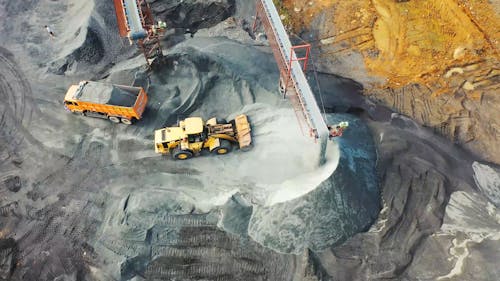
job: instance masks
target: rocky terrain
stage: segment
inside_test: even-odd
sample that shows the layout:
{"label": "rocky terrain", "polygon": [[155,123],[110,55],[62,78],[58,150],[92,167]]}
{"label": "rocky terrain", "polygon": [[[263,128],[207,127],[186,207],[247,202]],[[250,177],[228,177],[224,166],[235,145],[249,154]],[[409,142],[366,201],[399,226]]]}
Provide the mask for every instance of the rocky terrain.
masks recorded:
{"label": "rocky terrain", "polygon": [[498,257],[498,236],[500,224],[497,197],[499,188],[498,169],[474,161],[474,157],[457,146],[448,144],[447,140],[435,134],[431,129],[422,127],[413,120],[377,105],[355,93],[363,89],[345,85],[350,81],[328,83],[332,78],[327,75],[320,78],[321,86],[339,89],[337,93],[326,97],[325,103],[335,100],[337,110],[354,111],[361,114],[373,133],[378,154],[377,167],[381,181],[383,207],[375,224],[366,232],[357,234],[342,244],[313,255],[314,259],[318,264],[316,269],[325,280],[387,280],[495,280],[500,273],[494,266]]}
{"label": "rocky terrain", "polygon": [[[391,280],[498,280],[500,217],[499,210],[500,168],[484,159],[495,159],[494,148],[477,149],[476,143],[486,144],[488,138],[496,141],[496,136],[482,131],[465,149],[443,137],[416,116],[414,120],[400,114],[366,97],[367,92],[379,97],[395,96],[396,91],[368,87],[367,79],[380,79],[367,74],[352,76],[357,59],[333,55],[319,64],[322,73],[308,73],[329,124],[348,119],[350,126],[343,137],[329,144],[326,164],[318,167],[316,144],[301,133],[290,105],[277,94],[278,72],[265,38],[248,33],[253,13],[253,3],[246,1],[149,1],[157,18],[166,21],[169,27],[163,43],[166,57],[148,72],[137,49],[118,37],[112,1],[38,1],[0,1],[0,94],[4,102],[0,106],[0,280]],[[154,154],[152,132],[185,116],[230,118],[239,113],[249,114],[256,146],[250,151],[221,156],[205,155],[180,163]],[[86,79],[145,86],[150,100],[143,120],[130,127],[68,114],[61,105],[67,86]],[[446,104],[470,105],[459,94],[437,96],[448,99]],[[491,119],[496,103],[486,98],[481,114]],[[57,35],[51,40],[42,27],[49,23]],[[404,99],[403,104],[420,104],[418,97]],[[344,75],[356,81],[331,74],[345,68]]]}
{"label": "rocky terrain", "polygon": [[484,160],[500,164],[499,142],[500,136],[499,95],[499,71],[500,22],[498,1],[478,1],[474,0],[454,1],[445,0],[431,1],[370,1],[366,0],[344,1],[304,1],[280,0],[282,14],[291,27],[303,38],[312,43],[318,67],[322,71],[353,79],[364,85],[364,95],[396,111],[411,117],[420,124],[430,128]]}

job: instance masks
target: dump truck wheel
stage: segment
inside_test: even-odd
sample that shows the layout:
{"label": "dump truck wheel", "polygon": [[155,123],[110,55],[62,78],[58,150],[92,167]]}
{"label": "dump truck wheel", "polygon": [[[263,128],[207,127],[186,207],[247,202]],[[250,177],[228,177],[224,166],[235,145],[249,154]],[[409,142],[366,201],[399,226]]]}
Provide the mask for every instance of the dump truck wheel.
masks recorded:
{"label": "dump truck wheel", "polygon": [[116,123],[120,123],[120,119],[118,117],[114,116],[109,116],[108,118],[111,122]]}
{"label": "dump truck wheel", "polygon": [[176,147],[176,148],[173,149],[172,156],[174,159],[181,160],[185,160],[191,158],[193,155],[192,151],[186,150],[181,150],[181,149]]}
{"label": "dump truck wheel", "polygon": [[130,119],[125,118],[121,118],[121,121],[123,124],[130,125],[132,124],[132,120]]}
{"label": "dump truck wheel", "polygon": [[220,143],[220,145],[212,151],[214,153],[218,155],[222,155],[231,152],[232,148],[232,147],[231,143],[227,140],[223,139],[219,139]]}

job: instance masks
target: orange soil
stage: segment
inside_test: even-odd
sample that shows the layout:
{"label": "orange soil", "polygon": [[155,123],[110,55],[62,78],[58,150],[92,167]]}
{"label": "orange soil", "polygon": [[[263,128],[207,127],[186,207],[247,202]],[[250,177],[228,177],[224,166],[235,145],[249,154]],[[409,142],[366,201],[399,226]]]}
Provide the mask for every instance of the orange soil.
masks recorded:
{"label": "orange soil", "polygon": [[[436,90],[435,95],[461,87],[473,94],[479,87],[488,87],[495,83],[489,78],[498,75],[500,34],[500,19],[491,5],[485,0],[411,0],[407,2],[397,2],[393,0],[318,0],[314,1],[292,0],[283,0],[281,4],[293,23],[292,28],[297,29],[310,26],[313,19],[321,13],[331,16],[321,28],[323,33],[319,42],[324,55],[334,56],[338,53],[355,50],[363,55],[366,67],[372,75],[383,77],[387,82],[384,86],[397,87],[415,83],[421,83]],[[474,73],[480,70],[488,69],[488,73]]]}

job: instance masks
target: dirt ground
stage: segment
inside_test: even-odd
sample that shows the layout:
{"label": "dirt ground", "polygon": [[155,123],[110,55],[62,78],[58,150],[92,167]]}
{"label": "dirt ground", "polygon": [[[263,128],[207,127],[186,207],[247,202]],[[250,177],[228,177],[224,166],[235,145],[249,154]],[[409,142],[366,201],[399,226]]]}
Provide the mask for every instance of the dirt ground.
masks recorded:
{"label": "dirt ground", "polygon": [[[368,71],[373,75],[386,79],[381,86],[395,87],[415,83],[431,86],[439,83],[440,92],[433,92],[434,95],[451,92],[454,87],[461,86],[468,90],[468,94],[479,97],[480,92],[496,85],[492,79],[496,74],[494,67],[498,62],[499,39],[500,34],[498,28],[500,20],[492,5],[484,1],[380,1],[283,1],[283,11],[292,21],[293,28],[298,31],[304,27],[309,27],[320,12],[332,17],[326,20],[318,37],[324,51],[321,55],[326,56],[352,49],[359,50],[363,57]],[[453,76],[469,76],[467,80],[461,79],[466,85],[455,85]],[[329,52],[327,45],[344,45],[345,49],[333,47]],[[494,69],[486,73],[474,71],[486,68]]]}

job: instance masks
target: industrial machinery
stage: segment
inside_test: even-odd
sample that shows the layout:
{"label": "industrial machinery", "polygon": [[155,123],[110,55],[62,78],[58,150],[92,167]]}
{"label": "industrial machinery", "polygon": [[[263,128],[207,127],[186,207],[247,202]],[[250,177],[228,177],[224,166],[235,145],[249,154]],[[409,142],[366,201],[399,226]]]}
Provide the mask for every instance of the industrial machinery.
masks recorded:
{"label": "industrial machinery", "polygon": [[189,117],[179,122],[178,126],[160,129],[155,131],[155,152],[163,154],[170,154],[174,159],[183,160],[188,159],[195,155],[200,153],[203,149],[207,149],[212,153],[221,155],[229,153],[232,149],[233,143],[238,145],[241,150],[247,150],[252,146],[251,129],[246,115],[238,115],[235,119],[228,122],[222,119],[211,118],[205,124],[201,117]]}
{"label": "industrial machinery", "polygon": [[135,41],[142,51],[149,67],[156,57],[160,57],[163,55],[160,43],[160,36],[166,28],[166,23],[161,21],[155,22],[154,18],[148,3],[146,0],[113,0],[114,2],[115,10],[120,36],[128,38],[131,43]]}
{"label": "industrial machinery", "polygon": [[[280,75],[279,88],[284,97],[289,98],[297,116],[301,128],[305,128],[309,130],[309,135],[319,142],[320,148],[320,164],[324,162],[326,150],[327,141],[332,134],[331,126],[327,125],[314,96],[304,73],[305,72],[310,55],[311,44],[304,44],[296,46],[292,46],[291,42],[280,18],[280,16],[272,0],[256,0],[256,14],[253,26],[254,33],[260,23],[265,32],[279,69]],[[305,52],[305,56],[298,56],[296,52],[301,50]],[[343,126],[342,130],[346,128],[348,126]],[[337,125],[332,128],[336,129]]]}
{"label": "industrial machinery", "polygon": [[66,94],[64,100],[64,104],[66,109],[74,113],[78,113],[85,116],[95,117],[107,119],[114,123],[121,123],[129,125],[135,120],[141,119],[147,103],[148,98],[146,93],[142,87],[135,87],[88,81],[82,81],[77,85],[71,85]]}
{"label": "industrial machinery", "polygon": [[343,132],[349,125],[350,124],[346,121],[343,121],[339,123],[334,125],[328,125],[327,127],[329,130],[329,135],[330,139],[334,138],[335,137],[341,137],[343,133]]}

